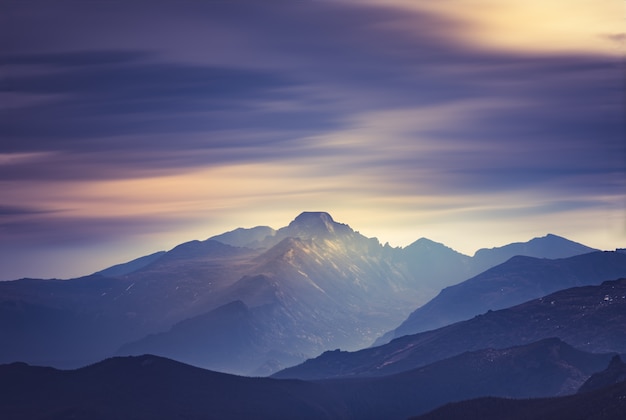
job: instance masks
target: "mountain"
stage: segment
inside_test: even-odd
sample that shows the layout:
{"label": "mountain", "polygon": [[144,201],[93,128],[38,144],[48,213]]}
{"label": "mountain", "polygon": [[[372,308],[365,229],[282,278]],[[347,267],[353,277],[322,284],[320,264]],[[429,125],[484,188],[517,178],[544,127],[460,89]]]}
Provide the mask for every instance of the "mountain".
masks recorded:
{"label": "mountain", "polygon": [[547,418],[569,420],[610,420],[623,418],[626,408],[626,365],[622,361],[619,355],[615,355],[605,370],[595,373],[583,383],[576,395],[555,398],[515,399],[506,399],[490,397],[485,397],[447,404],[426,414],[413,418],[413,420],[445,420],[453,418],[462,418],[472,420],[497,420],[504,418],[515,420]]}
{"label": "mountain", "polygon": [[132,260],[126,263],[118,264],[103,270],[99,271],[93,274],[107,277],[113,277],[126,275],[138,270],[150,264],[158,259],[166,253],[165,251],[160,251],[155,253]]}
{"label": "mountain", "polygon": [[137,341],[123,345],[118,354],[131,355],[141,355],[147,353],[146,349],[153,349],[161,356],[183,360],[193,365],[207,365],[220,366],[223,371],[251,371],[258,367],[263,361],[257,356],[258,348],[264,346],[263,337],[260,333],[262,326],[244,303],[240,301],[234,301],[209,312],[177,323],[166,333],[151,334]]}
{"label": "mountain", "polygon": [[[328,349],[339,347],[356,349],[367,345],[389,325],[402,319],[416,300],[420,299],[419,284],[392,266],[387,256],[387,250],[375,240],[363,237],[345,225],[337,224],[323,214],[316,223],[311,213],[298,218],[286,228],[277,232],[276,237],[284,237],[279,243],[249,260],[251,265],[243,276],[218,295],[222,302],[242,301],[247,306],[249,321],[255,327],[246,329],[247,339],[233,338],[233,334],[243,334],[227,328],[213,329],[212,315],[201,315],[177,325],[155,338],[151,337],[121,348],[119,354],[137,354],[147,352],[178,359],[206,368],[243,374],[267,374]],[[223,342],[240,343],[229,350],[231,356],[248,354],[248,361],[235,364],[215,364],[221,357],[211,343]],[[202,346],[198,346],[200,330],[205,338]],[[193,348],[197,357],[189,358],[189,348]],[[251,363],[258,363],[257,369],[249,369]],[[300,239],[290,236],[300,234]]]}
{"label": "mountain", "polygon": [[547,339],[530,345],[502,350],[489,349],[464,354],[412,371],[386,377],[314,382],[241,377],[208,371],[151,355],[112,358],[77,370],[65,371],[17,363],[0,366],[0,417],[15,419],[51,418],[96,419],[168,419],[172,418],[201,419],[208,418],[231,419],[251,418],[260,419],[403,419],[445,403],[475,396],[490,395],[513,397],[549,396],[569,393],[585,378],[608,363],[611,355],[595,355],[579,351],[556,339]]}
{"label": "mountain", "polygon": [[303,360],[304,354],[299,352],[298,343],[282,347],[277,344],[286,328],[287,316],[275,313],[276,307],[264,306],[250,309],[243,301],[234,301],[204,314],[181,321],[166,332],[149,335],[139,340],[125,344],[115,354],[120,355],[142,355],[151,351],[163,357],[184,361],[195,366],[213,366],[224,372],[232,372],[258,376],[266,376],[288,365],[298,363]]}
{"label": "mountain", "polygon": [[[144,351],[175,357],[210,369],[250,374],[269,373],[335,347],[355,349],[368,345],[375,337],[402,321],[415,305],[432,297],[402,264],[393,260],[394,250],[356,232],[347,225],[335,222],[328,213],[304,212],[288,225],[262,240],[263,246],[255,249],[232,246],[212,239],[181,244],[135,271],[111,278],[96,275],[69,281],[23,280],[0,283],[0,314],[5,327],[0,332],[0,340],[12,344],[0,347],[0,361],[8,362],[17,360],[72,367],[117,353]],[[226,363],[218,342],[228,342],[241,347],[229,349],[228,355],[233,357],[232,363]],[[242,315],[247,320],[246,328],[232,331],[219,325],[240,325]],[[187,360],[191,346],[196,350],[192,359]],[[249,358],[247,363],[235,363],[244,355]],[[85,342],[86,337],[98,337],[93,344]],[[213,312],[222,307],[232,308],[225,312]],[[252,371],[247,368],[253,363],[260,362]]]}
{"label": "mountain", "polygon": [[268,237],[272,237],[276,235],[276,231],[270,227],[266,226],[259,226],[252,228],[238,228],[232,231],[226,232],[222,234],[211,237],[210,240],[214,240],[228,245],[240,247],[257,248],[262,247],[263,240],[267,240]]}
{"label": "mountain", "polygon": [[435,298],[416,310],[397,328],[391,333],[376,341],[376,345],[384,344],[394,338],[438,328],[459,321],[467,319],[490,310],[502,309],[558,290],[576,286],[598,284],[606,279],[626,276],[626,254],[615,252],[594,252],[568,258],[554,260],[517,256],[470,279],[442,290]]}
{"label": "mountain", "polygon": [[261,378],[245,378],[203,370],[163,358],[148,355],[137,357],[113,358],[87,367],[70,371],[60,371],[52,368],[36,367],[20,363],[0,366],[0,418],[16,420],[27,419],[97,419],[101,420],[124,419],[243,419],[247,418],[264,419],[338,419],[347,418],[345,404],[320,385],[299,381],[278,381]]}
{"label": "mountain", "polygon": [[594,374],[581,386],[578,392],[581,393],[593,391],[626,381],[626,363],[624,363],[619,355],[615,355],[605,370]]}
{"label": "mountain", "polygon": [[115,278],[93,275],[71,280],[46,280],[28,279],[0,282],[0,356],[0,362],[20,361],[67,368],[80,366],[112,355],[125,343],[168,328],[178,321],[204,313],[220,305],[219,294],[242,276],[254,251],[228,246],[215,241],[196,241],[178,246],[137,271]]}
{"label": "mountain", "polygon": [[481,272],[489,268],[499,264],[515,256],[521,255],[525,256],[541,258],[557,259],[594,252],[598,250],[553,234],[549,234],[543,237],[533,239],[527,242],[512,243],[501,247],[497,247],[489,249],[484,248],[476,251],[472,259],[472,263],[477,272]]}
{"label": "mountain", "polygon": [[[440,244],[422,238],[404,249],[380,244],[376,238],[368,238],[324,212],[303,212],[287,225],[277,230],[266,227],[236,230],[202,241],[189,241],[165,252],[117,266],[83,278],[67,280],[20,280],[0,283],[0,341],[7,344],[0,347],[0,362],[23,361],[62,367],[77,367],[116,354],[156,353],[210,369],[241,374],[267,374],[334,348],[355,350],[371,344],[375,338],[397,326],[417,307],[427,302],[443,288],[459,282],[473,272],[471,259]],[[218,343],[232,343],[226,354]]]}
{"label": "mountain", "polygon": [[559,420],[613,420],[622,419],[626,410],[626,382],[622,382],[593,392],[555,398],[527,399],[523,400],[504,398],[485,397],[466,401],[451,403],[426,414],[412,418],[412,420],[445,420],[461,418],[465,420],[500,420],[505,418],[509,420],[544,419]]}
{"label": "mountain", "polygon": [[487,348],[499,349],[529,343],[554,336],[582,350],[599,353],[610,352],[626,353],[626,331],[623,327],[626,323],[626,278],[618,280],[605,282],[598,286],[586,286],[567,289],[510,308],[488,312],[482,315],[438,329],[398,338],[385,345],[353,352],[328,351],[316,358],[274,374],[275,378],[321,379],[328,378],[380,376],[406,371],[466,352]]}
{"label": "mountain", "polygon": [[432,289],[435,293],[439,291],[444,283],[451,284],[455,284],[472,276],[476,271],[472,263],[471,258],[452,249],[440,243],[424,238],[420,238],[405,248],[398,250],[397,260],[405,263],[409,272],[413,273],[424,286]]}
{"label": "mountain", "polygon": [[572,394],[589,375],[605,366],[611,355],[595,355],[577,350],[557,339],[547,339],[523,346],[499,350],[489,349],[469,352],[416,369],[388,376],[378,377],[327,380],[321,382],[339,398],[345,401],[356,419],[405,419],[412,415],[426,412],[446,403],[482,396],[497,396],[511,398],[525,398]]}

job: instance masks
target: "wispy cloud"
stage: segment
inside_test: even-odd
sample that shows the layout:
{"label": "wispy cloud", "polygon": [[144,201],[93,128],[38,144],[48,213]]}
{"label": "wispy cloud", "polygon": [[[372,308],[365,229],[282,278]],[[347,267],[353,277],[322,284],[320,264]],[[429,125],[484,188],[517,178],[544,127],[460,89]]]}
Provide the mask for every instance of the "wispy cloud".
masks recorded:
{"label": "wispy cloud", "polygon": [[[625,168],[622,62],[606,48],[612,42],[600,34],[598,25],[611,8],[591,6],[586,0],[560,20],[566,39],[558,37],[553,26],[520,19],[524,16],[541,16],[554,23],[565,3],[542,6],[537,2],[485,8],[483,0],[451,0],[426,6],[415,2],[374,0],[339,2],[101,2],[71,3],[11,2],[0,58],[0,99],[6,99],[0,121],[0,218],[4,226],[0,247],[31,246],[38,236],[76,244],[131,240],[151,230],[162,232],[162,246],[169,246],[193,225],[209,234],[243,225],[265,223],[280,227],[301,210],[313,208],[334,211],[335,217],[398,245],[437,231],[448,240],[463,228],[472,233],[475,224],[503,223],[483,239],[497,240],[521,231],[512,224],[525,224],[524,232],[544,233],[550,223],[564,226],[560,234],[574,232],[572,217],[596,246],[624,236],[617,227],[624,214]],[[609,24],[602,33],[620,33]]]}

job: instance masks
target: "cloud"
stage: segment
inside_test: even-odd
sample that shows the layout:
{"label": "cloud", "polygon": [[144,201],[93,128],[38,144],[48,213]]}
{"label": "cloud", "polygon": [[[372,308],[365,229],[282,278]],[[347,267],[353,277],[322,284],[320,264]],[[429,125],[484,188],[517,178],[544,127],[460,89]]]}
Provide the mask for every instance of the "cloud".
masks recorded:
{"label": "cloud", "polygon": [[[51,4],[46,2],[11,3],[0,57],[2,117],[0,121],[0,217],[10,238],[36,242],[39,231],[43,242],[75,244],[114,241],[154,231],[212,232],[259,223],[280,227],[305,208],[320,209],[386,240],[408,243],[416,239],[407,225],[445,227],[494,220],[520,221],[537,223],[540,213],[553,223],[569,211],[600,218],[604,210],[613,220],[625,187],[622,63],[601,46],[585,42],[581,50],[548,37],[537,51],[521,39],[552,32],[513,18],[515,10],[554,12],[552,6],[501,6],[489,17],[480,9],[466,11],[457,0],[440,2],[426,10],[414,2],[365,2],[149,2],[143,1]],[[591,28],[583,28],[571,42],[586,38]],[[380,214],[393,215],[376,232]],[[504,23],[513,25],[505,32],[496,29]],[[587,19],[577,14],[568,23]],[[488,37],[503,40],[495,46]]]}
{"label": "cloud", "polygon": [[44,214],[52,212],[46,209],[40,209],[27,207],[11,206],[6,206],[2,205],[0,208],[0,218],[7,216],[20,216],[25,215]]}
{"label": "cloud", "polygon": [[609,43],[596,35],[607,31],[621,31],[623,26],[623,7],[617,2],[599,2],[592,0],[554,0],[548,3],[540,0],[531,0],[523,2],[508,2],[488,0],[448,0],[433,2],[417,2],[410,0],[356,0],[360,5],[364,2],[375,5],[392,7],[409,12],[422,13],[426,11],[458,20],[465,23],[462,37],[468,45],[504,51],[560,53],[567,52],[579,52],[609,54],[616,56],[623,54]]}

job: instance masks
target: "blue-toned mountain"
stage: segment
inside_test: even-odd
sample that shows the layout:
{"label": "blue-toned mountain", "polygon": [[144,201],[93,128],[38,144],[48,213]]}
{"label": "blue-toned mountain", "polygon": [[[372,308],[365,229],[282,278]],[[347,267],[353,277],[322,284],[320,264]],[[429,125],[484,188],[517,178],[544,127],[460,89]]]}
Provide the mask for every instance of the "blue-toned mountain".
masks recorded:
{"label": "blue-toned mountain", "polygon": [[[97,275],[71,280],[21,280],[0,283],[0,341],[7,344],[0,347],[0,362],[22,361],[68,367],[95,361],[119,351],[123,354],[156,353],[212,369],[247,374],[267,374],[330,349],[339,348],[354,350],[370,345],[376,337],[400,324],[413,310],[435,296],[443,288],[457,283],[473,273],[472,259],[433,241],[422,239],[405,248],[394,248],[362,235],[346,224],[337,222],[326,212],[303,212],[286,226],[277,230],[265,227],[237,230],[202,241],[190,241],[172,249],[102,271]],[[231,343],[226,352],[219,343]]]}
{"label": "blue-toned mountain", "polygon": [[625,278],[614,281],[608,281],[596,286],[586,286],[567,289],[509,308],[485,313],[468,320],[437,329],[395,339],[387,344],[354,352],[338,351],[329,351],[300,365],[286,369],[272,376],[278,378],[319,379],[325,378],[381,376],[410,370],[465,352],[488,348],[498,349],[524,344],[555,336],[581,350],[600,353],[607,352],[626,353],[626,282]]}
{"label": "blue-toned mountain", "polygon": [[619,356],[615,356],[608,368],[603,371],[593,375],[585,382],[576,395],[547,398],[521,399],[486,397],[451,403],[445,405],[428,413],[411,419],[412,420],[444,420],[460,418],[471,420],[499,420],[504,418],[511,420],[544,419],[569,420],[613,420],[622,419],[626,410],[626,382],[623,378],[619,380],[624,371],[624,364],[619,360]]}
{"label": "blue-toned mountain", "polygon": [[489,310],[501,309],[569,287],[598,284],[607,279],[626,276],[626,254],[615,252],[592,252],[592,253],[554,260],[517,256],[470,279],[444,289],[433,299],[413,312],[398,328],[377,341],[379,345],[401,336],[434,329],[481,314]]}
{"label": "blue-toned mountain", "polygon": [[336,420],[401,419],[430,410],[442,404],[478,396],[529,397],[562,395],[571,392],[592,373],[605,367],[611,355],[595,355],[577,350],[557,339],[548,339],[523,346],[499,350],[488,349],[467,353],[414,370],[384,377],[347,379],[312,382],[263,378],[249,378],[212,372],[151,355],[112,358],[77,370],[63,371],[18,363],[0,366],[0,417],[17,420],[38,418],[107,419],[170,419],[174,418],[197,419],[213,418],[226,419],[332,419]]}

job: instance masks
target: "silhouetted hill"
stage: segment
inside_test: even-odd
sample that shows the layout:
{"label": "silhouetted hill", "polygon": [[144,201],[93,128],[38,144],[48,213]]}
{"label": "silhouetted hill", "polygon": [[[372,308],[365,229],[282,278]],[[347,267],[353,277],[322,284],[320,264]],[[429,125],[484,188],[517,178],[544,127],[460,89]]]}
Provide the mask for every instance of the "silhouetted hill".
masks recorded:
{"label": "silhouetted hill", "polygon": [[524,400],[487,397],[448,404],[429,413],[412,418],[412,420],[446,420],[453,419],[476,420],[519,420],[540,419],[563,420],[616,420],[623,419],[626,412],[626,381],[591,392],[556,398],[526,399]]}
{"label": "silhouetted hill", "polygon": [[396,329],[384,339],[375,341],[377,345],[383,344],[393,338],[438,328],[458,321],[465,320],[489,310],[501,309],[569,287],[598,284],[604,280],[626,276],[626,254],[614,252],[594,252],[568,258],[554,260],[517,256],[470,279],[456,285],[445,288],[435,298],[416,310]]}
{"label": "silhouetted hill", "polygon": [[353,352],[329,351],[300,365],[279,372],[273,377],[284,378],[317,379],[343,377],[378,376],[410,370],[460,353],[486,348],[504,348],[528,343],[550,337],[557,337],[576,347],[589,352],[626,352],[626,331],[623,327],[626,323],[626,278],[615,281],[607,281],[598,286],[587,286],[568,289],[506,309],[488,312],[471,319],[434,330],[398,338],[385,345]]}
{"label": "silhouetted hill", "polygon": [[[520,397],[555,395],[569,392],[592,372],[606,365],[611,355],[594,355],[579,351],[556,339],[547,339],[530,345],[502,350],[490,349],[467,353],[415,370],[385,377],[315,382],[241,377],[208,371],[151,355],[115,358],[72,371],[61,371],[50,368],[34,367],[19,363],[0,366],[0,417],[14,419],[61,418],[84,419],[169,419],[174,418],[197,419],[248,419],[403,419],[451,401],[485,395]],[[230,310],[241,310],[236,303]]]}
{"label": "silhouetted hill", "polygon": [[347,418],[345,404],[320,385],[299,381],[279,381],[261,378],[245,378],[203,370],[159,357],[147,355],[136,357],[113,358],[75,371],[60,371],[56,369],[30,366],[20,363],[0,366],[0,418],[16,420],[47,419],[135,419],[247,419],[336,419]]}

